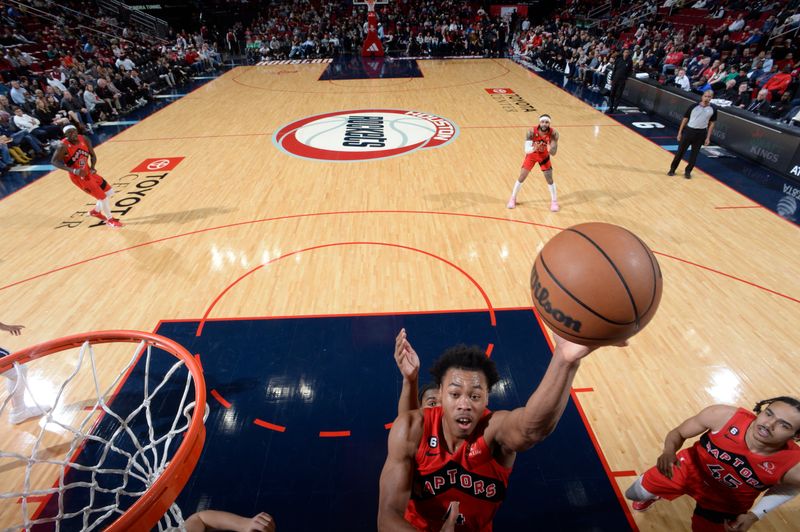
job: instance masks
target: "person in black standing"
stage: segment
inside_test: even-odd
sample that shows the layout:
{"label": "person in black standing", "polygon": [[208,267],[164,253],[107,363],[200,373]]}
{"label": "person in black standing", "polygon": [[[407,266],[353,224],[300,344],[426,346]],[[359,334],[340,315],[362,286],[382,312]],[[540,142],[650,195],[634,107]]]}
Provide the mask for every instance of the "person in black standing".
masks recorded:
{"label": "person in black standing", "polygon": [[709,145],[717,116],[717,109],[710,103],[714,94],[712,90],[706,90],[703,94],[699,103],[691,105],[687,110],[681,122],[677,136],[679,143],[678,149],[668,171],[667,175],[673,176],[687,148],[691,145],[691,153],[684,174],[686,179],[691,179],[691,172],[695,165],[699,151],[702,145]]}
{"label": "person in black standing", "polygon": [[618,55],[613,65],[611,76],[611,85],[609,99],[609,104],[608,113],[616,112],[616,108],[623,93],[628,76],[633,72],[633,63],[631,58],[629,48],[624,48],[622,55]]}

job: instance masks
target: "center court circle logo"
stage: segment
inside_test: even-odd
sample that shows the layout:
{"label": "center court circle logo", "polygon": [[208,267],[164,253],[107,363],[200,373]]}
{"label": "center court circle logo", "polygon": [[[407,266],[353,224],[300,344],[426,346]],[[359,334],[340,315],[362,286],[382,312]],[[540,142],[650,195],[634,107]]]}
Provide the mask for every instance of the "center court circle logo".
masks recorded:
{"label": "center court circle logo", "polygon": [[385,109],[363,109],[328,113],[304,118],[282,127],[274,134],[273,141],[278,148],[291,155],[302,158],[335,162],[350,162],[382,159],[406,154],[417,150],[440,147],[452,141],[458,134],[458,128],[453,122],[443,117],[416,111]]}

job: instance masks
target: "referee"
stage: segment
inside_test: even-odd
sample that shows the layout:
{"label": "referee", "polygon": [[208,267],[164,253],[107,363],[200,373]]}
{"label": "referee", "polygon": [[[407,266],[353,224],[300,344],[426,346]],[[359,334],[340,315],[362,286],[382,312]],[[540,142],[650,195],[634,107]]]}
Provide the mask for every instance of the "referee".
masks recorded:
{"label": "referee", "polygon": [[677,137],[679,144],[678,148],[667,175],[673,176],[687,148],[691,145],[691,153],[684,174],[686,179],[691,179],[691,172],[695,165],[698,154],[702,145],[709,145],[717,116],[717,109],[709,103],[714,95],[713,90],[706,90],[703,94],[700,102],[689,107],[686,112],[681,122]]}

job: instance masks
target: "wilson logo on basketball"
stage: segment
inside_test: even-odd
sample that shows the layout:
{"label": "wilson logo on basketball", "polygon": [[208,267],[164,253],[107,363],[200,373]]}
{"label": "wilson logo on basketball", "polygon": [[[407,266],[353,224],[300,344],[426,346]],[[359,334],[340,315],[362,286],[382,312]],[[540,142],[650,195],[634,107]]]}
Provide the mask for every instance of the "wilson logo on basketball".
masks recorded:
{"label": "wilson logo on basketball", "polygon": [[563,323],[566,327],[571,329],[575,332],[581,332],[581,322],[566,314],[560,309],[554,308],[549,298],[549,290],[541,285],[538,273],[534,267],[532,273],[531,284],[534,298],[537,303],[539,308],[551,315],[556,322]]}
{"label": "wilson logo on basketball", "polygon": [[422,112],[385,109],[370,109],[334,112],[305,118],[282,127],[273,135],[273,141],[278,148],[291,155],[302,158],[335,162],[349,162],[380,159],[402,155],[418,150],[440,147],[452,141],[458,134],[458,127],[446,118]]}

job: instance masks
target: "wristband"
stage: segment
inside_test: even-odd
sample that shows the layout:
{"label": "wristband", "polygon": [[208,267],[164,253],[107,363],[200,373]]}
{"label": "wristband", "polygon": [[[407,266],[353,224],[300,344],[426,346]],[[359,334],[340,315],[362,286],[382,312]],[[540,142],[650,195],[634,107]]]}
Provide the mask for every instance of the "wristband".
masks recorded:
{"label": "wristband", "polygon": [[778,484],[772,487],[766,492],[750,511],[760,520],[769,512],[795,497],[800,491],[800,489],[793,486],[783,485]]}

